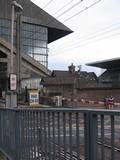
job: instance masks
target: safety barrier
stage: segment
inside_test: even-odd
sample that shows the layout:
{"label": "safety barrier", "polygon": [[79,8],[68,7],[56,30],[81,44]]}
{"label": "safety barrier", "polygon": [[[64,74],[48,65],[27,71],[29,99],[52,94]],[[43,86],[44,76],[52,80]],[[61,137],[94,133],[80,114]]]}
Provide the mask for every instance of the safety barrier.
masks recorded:
{"label": "safety barrier", "polygon": [[72,109],[62,108],[57,109],[53,108],[45,109],[8,109],[2,108],[0,111],[0,149],[9,159],[16,160],[62,160],[96,160],[100,159],[103,160],[107,160],[111,159],[114,160],[120,157],[119,147],[120,131],[120,111],[98,110]]}

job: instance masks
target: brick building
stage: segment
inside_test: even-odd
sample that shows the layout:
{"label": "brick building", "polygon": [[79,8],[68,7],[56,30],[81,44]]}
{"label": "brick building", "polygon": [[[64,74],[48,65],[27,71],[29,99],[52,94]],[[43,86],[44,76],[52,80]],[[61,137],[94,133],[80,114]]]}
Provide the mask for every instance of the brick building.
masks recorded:
{"label": "brick building", "polygon": [[50,96],[56,96],[61,95],[63,97],[68,98],[68,97],[72,99],[76,96],[79,90],[83,88],[92,88],[97,85],[97,77],[94,72],[77,71],[75,71],[75,66],[73,64],[68,67],[68,71],[56,70],[53,71],[51,75],[51,76],[43,78],[41,82],[44,88],[45,95]]}
{"label": "brick building", "polygon": [[[120,58],[115,58],[117,59],[113,59],[102,61],[96,62],[87,64],[87,65],[92,66],[98,67],[106,70],[98,77],[96,76],[94,72],[75,71],[75,66],[73,66],[73,64],[70,66],[68,71],[53,71],[51,75],[52,76],[47,77],[42,80],[42,83],[46,92],[46,95],[50,96],[57,95],[61,95],[71,101],[77,101],[77,105],[82,100],[100,102],[98,101],[103,101],[106,96],[112,96],[115,98],[115,102],[120,102]],[[76,105],[76,103],[73,104]]]}

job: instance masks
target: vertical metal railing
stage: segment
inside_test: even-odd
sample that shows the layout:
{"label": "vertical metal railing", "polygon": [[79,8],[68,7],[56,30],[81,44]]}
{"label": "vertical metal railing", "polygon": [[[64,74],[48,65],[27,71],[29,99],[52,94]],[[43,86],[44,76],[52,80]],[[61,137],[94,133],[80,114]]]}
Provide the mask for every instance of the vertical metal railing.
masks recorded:
{"label": "vertical metal railing", "polygon": [[[91,151],[92,155],[91,154],[91,159],[102,160],[119,160],[120,156],[120,120],[120,111],[118,110],[101,110],[97,111],[91,111],[90,116],[92,116],[92,120],[90,122],[92,126],[92,128],[90,125],[90,129],[94,130],[93,134],[91,136],[92,138],[90,143],[93,151]],[[93,121],[95,122],[92,122]]]}
{"label": "vertical metal railing", "polygon": [[119,160],[120,154],[120,111],[96,110],[74,109],[55,109],[0,109],[0,149],[9,159],[16,160],[77,160]]}

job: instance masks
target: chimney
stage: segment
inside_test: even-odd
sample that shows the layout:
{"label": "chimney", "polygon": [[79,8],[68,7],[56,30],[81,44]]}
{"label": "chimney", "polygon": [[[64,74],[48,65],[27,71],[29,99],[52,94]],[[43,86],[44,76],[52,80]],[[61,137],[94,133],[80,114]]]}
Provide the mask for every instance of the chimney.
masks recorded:
{"label": "chimney", "polygon": [[75,74],[75,65],[74,67],[73,62],[69,67],[68,65],[69,71],[69,72],[73,74],[74,72]]}

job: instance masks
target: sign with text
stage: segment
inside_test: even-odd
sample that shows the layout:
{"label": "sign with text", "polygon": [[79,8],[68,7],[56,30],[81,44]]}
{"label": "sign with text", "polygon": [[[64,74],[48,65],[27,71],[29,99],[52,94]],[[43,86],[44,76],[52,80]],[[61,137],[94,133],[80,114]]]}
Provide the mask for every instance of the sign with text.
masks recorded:
{"label": "sign with text", "polygon": [[30,106],[38,106],[39,104],[39,94],[38,90],[33,90],[29,91],[29,98]]}
{"label": "sign with text", "polygon": [[10,89],[11,91],[15,91],[17,87],[17,79],[16,74],[10,74]]}

